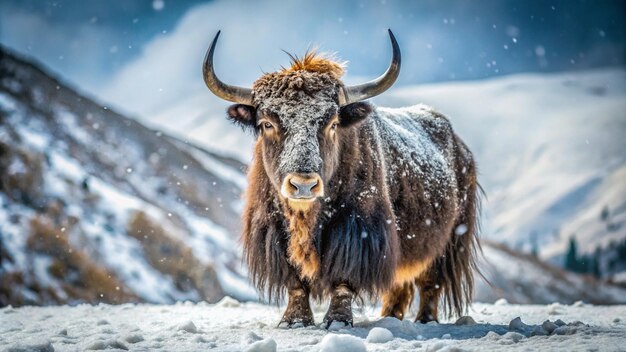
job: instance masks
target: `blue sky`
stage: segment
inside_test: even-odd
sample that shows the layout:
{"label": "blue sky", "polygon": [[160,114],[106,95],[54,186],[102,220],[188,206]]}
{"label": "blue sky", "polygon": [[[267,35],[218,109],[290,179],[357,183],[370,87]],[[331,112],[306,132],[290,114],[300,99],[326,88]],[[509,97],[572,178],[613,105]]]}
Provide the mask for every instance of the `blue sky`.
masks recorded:
{"label": "blue sky", "polygon": [[470,80],[521,72],[546,72],[576,70],[625,64],[626,5],[624,1],[582,1],[578,0],[532,1],[493,0],[399,1],[386,0],[345,2],[339,1],[188,1],[154,0],[128,1],[31,0],[19,1],[0,0],[0,43],[39,60],[69,81],[96,96],[140,114],[144,111],[137,101],[159,99],[157,92],[169,91],[171,100],[187,94],[187,88],[202,85],[199,69],[206,47],[217,29],[224,30],[215,60],[222,77],[230,82],[248,85],[264,71],[270,71],[288,63],[282,49],[300,54],[310,46],[319,45],[322,50],[337,52],[338,56],[349,61],[347,81],[365,79],[381,74],[389,60],[390,50],[384,29],[392,27],[402,47],[404,63],[399,85],[455,80]]}

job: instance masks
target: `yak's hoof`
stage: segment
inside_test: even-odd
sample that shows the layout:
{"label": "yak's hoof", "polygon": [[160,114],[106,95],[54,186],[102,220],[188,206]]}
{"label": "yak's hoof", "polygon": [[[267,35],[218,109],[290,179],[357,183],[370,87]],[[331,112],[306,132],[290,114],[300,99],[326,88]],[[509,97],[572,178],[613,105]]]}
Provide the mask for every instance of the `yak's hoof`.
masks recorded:
{"label": "yak's hoof", "polygon": [[341,301],[340,304],[333,305],[331,302],[331,306],[325,316],[323,321],[327,330],[333,322],[341,322],[345,324],[345,326],[353,326],[353,317],[351,307],[351,300],[352,299],[348,298]]}
{"label": "yak's hoof", "polygon": [[313,326],[314,322],[312,318],[307,318],[303,319],[299,318],[293,319],[289,319],[283,318],[278,325],[278,327],[295,328]]}
{"label": "yak's hoof", "polygon": [[301,289],[295,289],[290,291],[289,292],[289,300],[288,305],[278,326],[278,327],[285,326],[288,328],[305,327],[314,325],[314,321],[313,314],[310,307],[308,293]]}
{"label": "yak's hoof", "polygon": [[305,327],[314,325],[314,320],[313,315],[310,309],[307,307],[303,309],[293,310],[287,310],[284,314],[278,326],[279,327],[295,328],[300,327]]}
{"label": "yak's hoof", "polygon": [[423,324],[425,324],[433,321],[437,323],[439,323],[438,319],[434,316],[431,314],[422,314],[417,316],[415,322],[419,322]]}
{"label": "yak's hoof", "polygon": [[344,323],[344,326],[348,326],[353,327],[353,319],[351,311],[349,314],[327,314],[324,319],[325,329],[329,329],[333,322],[337,322]]}
{"label": "yak's hoof", "polygon": [[333,322],[343,322],[347,326],[353,326],[352,301],[353,292],[344,285],[341,285],[334,289],[334,295],[331,299],[330,305],[323,321],[327,330]]}

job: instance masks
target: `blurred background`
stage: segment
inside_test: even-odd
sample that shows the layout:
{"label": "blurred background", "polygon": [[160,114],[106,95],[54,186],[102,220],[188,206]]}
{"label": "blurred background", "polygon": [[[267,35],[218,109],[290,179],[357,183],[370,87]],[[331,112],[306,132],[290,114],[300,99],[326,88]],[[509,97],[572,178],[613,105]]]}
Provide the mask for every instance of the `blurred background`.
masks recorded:
{"label": "blurred background", "polygon": [[626,303],[626,3],[622,1],[390,1],[183,1],[161,0],[125,1],[0,1],[0,305],[145,302],[166,303],[183,300],[216,302],[227,294],[241,300],[259,300],[259,296],[249,284],[239,245],[241,199],[253,138],[227,122],[224,111],[229,104],[212,96],[202,82],[201,65],[206,49],[219,28],[222,32],[215,59],[219,78],[232,84],[248,86],[264,72],[271,72],[290,63],[283,50],[300,55],[313,46],[349,62],[345,83],[352,84],[376,77],[386,69],[391,55],[386,29],[392,28],[402,49],[403,65],[397,85],[373,101],[380,106],[431,105],[450,117],[456,132],[467,142],[476,156],[487,197],[483,207],[483,269],[491,285],[481,281],[475,299],[490,303],[500,298],[519,303],[584,302],[601,304]]}

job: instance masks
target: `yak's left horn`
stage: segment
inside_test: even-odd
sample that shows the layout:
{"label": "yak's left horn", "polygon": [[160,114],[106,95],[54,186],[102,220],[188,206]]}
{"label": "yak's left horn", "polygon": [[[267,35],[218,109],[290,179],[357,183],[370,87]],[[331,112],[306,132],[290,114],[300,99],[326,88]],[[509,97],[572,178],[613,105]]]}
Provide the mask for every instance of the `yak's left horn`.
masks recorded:
{"label": "yak's left horn", "polygon": [[253,105],[252,100],[253,96],[252,93],[252,89],[229,85],[219,80],[214,70],[213,59],[215,47],[221,31],[218,31],[213,40],[206,54],[203,66],[203,74],[204,80],[209,90],[217,96],[225,100],[246,105]]}
{"label": "yak's left horn", "polygon": [[388,29],[389,36],[391,41],[393,51],[391,64],[383,75],[369,82],[359,85],[344,87],[340,92],[339,102],[341,106],[343,106],[379,95],[391,87],[395,82],[399,75],[401,64],[401,55],[399,46],[391,30]]}

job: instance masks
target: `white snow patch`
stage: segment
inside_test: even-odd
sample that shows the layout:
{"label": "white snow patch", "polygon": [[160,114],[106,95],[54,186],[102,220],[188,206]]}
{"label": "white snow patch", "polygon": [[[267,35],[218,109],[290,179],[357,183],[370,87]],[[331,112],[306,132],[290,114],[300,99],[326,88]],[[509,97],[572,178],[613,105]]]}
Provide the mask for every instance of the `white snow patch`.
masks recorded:
{"label": "white snow patch", "polygon": [[385,343],[389,341],[393,340],[394,337],[392,332],[387,329],[379,327],[373,327],[369,332],[367,336],[366,341],[369,343]]}
{"label": "white snow patch", "polygon": [[320,351],[325,352],[336,352],[340,351],[351,352],[366,352],[367,350],[364,343],[362,339],[354,336],[330,333],[325,336],[322,340],[320,346]]}
{"label": "white snow patch", "polygon": [[229,308],[238,307],[242,304],[236,300],[228,296],[226,296],[220,300],[216,305],[220,307]]}
{"label": "white snow patch", "polygon": [[185,331],[191,333],[197,333],[198,331],[197,327],[196,326],[193,322],[194,321],[187,321],[178,326],[178,330],[183,331]]}
{"label": "white snow patch", "polygon": [[269,338],[268,339],[264,339],[259,341],[254,342],[248,346],[245,350],[247,352],[276,352],[277,348],[277,344],[273,339]]}
{"label": "white snow patch", "polygon": [[501,298],[497,300],[494,303],[494,305],[499,306],[507,305],[509,304],[507,300],[503,298]]}

